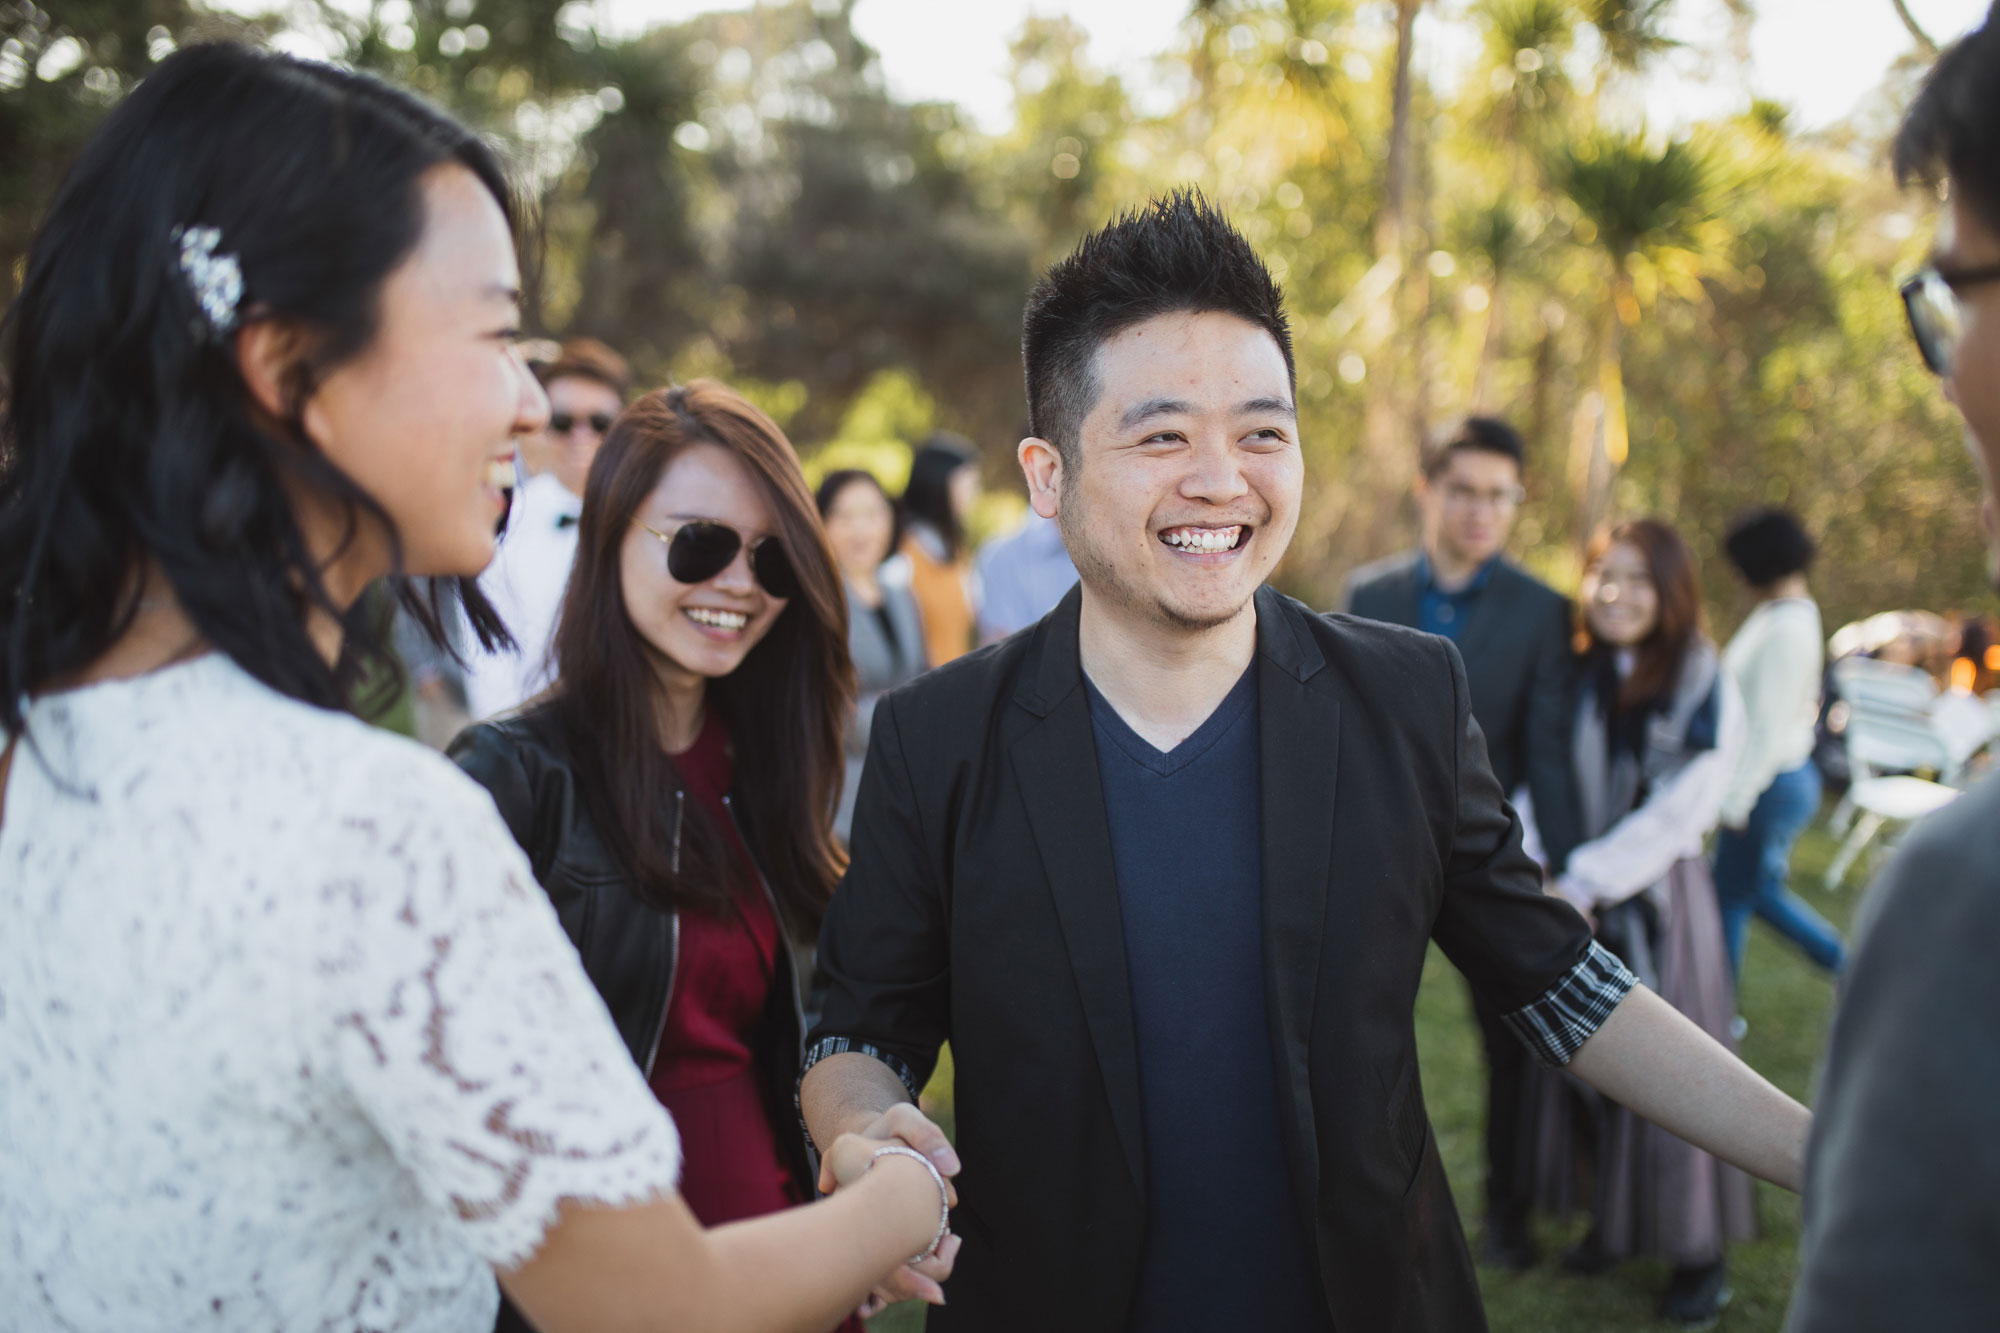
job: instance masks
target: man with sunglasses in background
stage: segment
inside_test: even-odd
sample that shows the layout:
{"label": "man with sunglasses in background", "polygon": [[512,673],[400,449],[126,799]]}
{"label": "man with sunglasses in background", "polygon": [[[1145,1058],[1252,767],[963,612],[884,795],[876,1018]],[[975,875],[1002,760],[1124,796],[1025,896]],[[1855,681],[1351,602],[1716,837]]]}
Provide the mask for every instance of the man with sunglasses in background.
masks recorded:
{"label": "man with sunglasses in background", "polygon": [[590,464],[630,390],[631,372],[625,359],[606,345],[588,337],[564,341],[553,362],[535,367],[550,400],[549,424],[542,433],[521,441],[520,468],[523,474],[494,560],[480,579],[481,587],[516,639],[515,649],[470,655],[465,682],[467,709],[475,721],[515,708],[549,684],[548,648],[575,554],[577,521]]}
{"label": "man with sunglasses in background", "polygon": [[[2000,887],[2000,783],[1987,779],[1915,830],[1888,865],[1857,915],[1854,952],[1842,982],[1808,1155],[1802,1270],[1786,1328],[1796,1333],[1918,1329],[1931,1333],[2000,1328],[2000,1135],[1994,1131],[1994,1102],[2000,1095]],[[1903,297],[1922,355],[1962,414],[1981,487],[1984,524],[2000,571],[2000,268],[2000,4],[1979,28],[1942,56],[1898,134],[1893,158],[1900,180],[1948,184],[1948,199],[1931,266],[1903,286]]]}

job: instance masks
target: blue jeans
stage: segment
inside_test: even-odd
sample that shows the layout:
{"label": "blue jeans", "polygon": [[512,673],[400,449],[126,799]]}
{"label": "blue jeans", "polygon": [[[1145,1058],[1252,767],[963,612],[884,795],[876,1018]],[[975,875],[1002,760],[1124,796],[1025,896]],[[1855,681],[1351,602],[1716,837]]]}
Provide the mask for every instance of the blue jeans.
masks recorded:
{"label": "blue jeans", "polygon": [[1776,777],[1759,798],[1743,831],[1722,828],[1717,840],[1714,877],[1732,972],[1740,976],[1749,919],[1753,912],[1827,971],[1838,972],[1844,964],[1845,950],[1839,932],[1787,888],[1790,855],[1795,840],[1819,806],[1822,779],[1811,761]]}

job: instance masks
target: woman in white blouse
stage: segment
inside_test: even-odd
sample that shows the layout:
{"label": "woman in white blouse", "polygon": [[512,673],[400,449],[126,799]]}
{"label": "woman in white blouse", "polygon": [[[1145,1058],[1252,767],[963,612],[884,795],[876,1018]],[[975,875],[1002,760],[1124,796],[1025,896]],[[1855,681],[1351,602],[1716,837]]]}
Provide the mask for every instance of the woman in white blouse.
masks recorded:
{"label": "woman in white blouse", "polygon": [[[857,1135],[828,1154],[838,1197],[772,1217],[704,1233],[675,1194],[680,1142],[629,1056],[489,798],[445,760],[343,713],[356,674],[385,660],[349,607],[382,575],[472,576],[490,559],[515,437],[541,427],[547,403],[514,351],[518,278],[501,171],[477,138],[416,99],[361,75],[227,45],[176,53],[115,110],[68,177],[32,249],[6,341],[7,411],[0,430],[0,1089],[0,1291],[9,1330],[479,1330],[491,1328],[499,1282],[543,1329],[829,1329],[914,1253],[932,1253],[914,1279],[934,1299],[952,1253],[941,1216],[948,1189],[924,1155]],[[918,1145],[956,1168],[941,1138]]]}
{"label": "woman in white blouse", "polygon": [[1787,887],[1793,842],[1820,807],[1821,777],[1812,757],[1825,663],[1823,624],[1805,577],[1816,548],[1796,518],[1782,509],[1756,509],[1739,517],[1729,528],[1723,548],[1758,600],[1723,652],[1724,665],[1746,699],[1747,742],[1723,803],[1713,869],[1733,973],[1740,976],[1750,918],[1754,913],[1824,969],[1837,974],[1845,964],[1845,948],[1837,930]]}
{"label": "woman in white blouse", "polygon": [[[1741,702],[1701,627],[1695,559],[1676,531],[1656,518],[1619,524],[1592,542],[1581,592],[1583,627],[1571,750],[1584,837],[1552,887],[1592,919],[1599,938],[1651,987],[1715,1038],[1731,1047],[1732,992],[1715,894],[1703,855],[1703,839],[1715,827],[1744,733]],[[1674,1266],[1661,1311],[1672,1322],[1706,1324],[1729,1299],[1723,1246],[1750,1234],[1753,1218],[1748,1177],[1559,1074],[1543,1073],[1537,1085],[1534,1152],[1537,1202],[1561,1212],[1581,1202],[1587,1178],[1593,1230],[1563,1261],[1573,1271],[1594,1272],[1636,1255],[1657,1254]]]}

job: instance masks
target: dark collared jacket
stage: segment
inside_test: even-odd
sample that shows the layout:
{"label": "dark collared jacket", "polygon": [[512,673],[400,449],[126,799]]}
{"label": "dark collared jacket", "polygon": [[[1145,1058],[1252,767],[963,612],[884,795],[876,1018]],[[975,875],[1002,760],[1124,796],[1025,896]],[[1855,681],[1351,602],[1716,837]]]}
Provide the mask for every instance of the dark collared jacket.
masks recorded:
{"label": "dark collared jacket", "polygon": [[[575,777],[576,764],[547,705],[467,728],[451,743],[450,757],[491,792],[503,819],[524,851],[636,1062],[650,1075],[674,987],[680,933],[678,915],[640,900],[600,838]],[[759,1039],[754,1043],[773,1127],[806,1197],[813,1197],[815,1174],[797,1134],[792,1092],[799,1070],[804,1021],[803,999],[810,991],[813,945],[775,895],[770,895],[791,966],[779,970]]]}
{"label": "dark collared jacket", "polygon": [[[1124,1327],[1141,1262],[1145,1170],[1135,1035],[1115,874],[1078,651],[1078,591],[1035,627],[889,693],[878,706],[854,827],[851,868],[831,907],[819,946],[828,991],[807,1062],[847,1049],[883,1058],[916,1092],[947,1038],[954,1050],[963,1248],[932,1329],[1113,1331]],[[1431,939],[1548,1060],[1566,1061],[1632,984],[1567,904],[1541,893],[1539,871],[1520,851],[1520,827],[1487,765],[1458,656],[1444,639],[1343,616],[1320,616],[1266,588],[1257,594],[1264,985],[1281,1123],[1243,1131],[1279,1134],[1333,1325],[1344,1333],[1482,1329],[1478,1290],[1419,1090],[1413,1007]]]}
{"label": "dark collared jacket", "polygon": [[[1570,757],[1570,705],[1573,698],[1572,611],[1569,600],[1502,557],[1494,559],[1486,586],[1475,600],[1455,640],[1467,669],[1472,710],[1485,738],[1490,766],[1509,795],[1525,783],[1531,792],[1536,822],[1552,868],[1560,870],[1570,851],[1583,840]],[[1419,622],[1421,552],[1409,551],[1358,569],[1350,577],[1341,609],[1357,616],[1415,628]]]}

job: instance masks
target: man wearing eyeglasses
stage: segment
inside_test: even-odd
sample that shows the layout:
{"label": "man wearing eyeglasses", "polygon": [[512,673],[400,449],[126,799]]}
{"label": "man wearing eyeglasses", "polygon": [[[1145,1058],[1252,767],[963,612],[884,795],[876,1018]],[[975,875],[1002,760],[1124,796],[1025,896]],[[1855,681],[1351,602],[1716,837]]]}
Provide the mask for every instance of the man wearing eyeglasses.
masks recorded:
{"label": "man wearing eyeglasses", "polygon": [[544,432],[521,442],[520,468],[525,477],[517,489],[495,559],[481,577],[481,587],[512,632],[518,647],[506,651],[472,654],[465,679],[467,708],[473,720],[481,720],[518,706],[550,683],[548,648],[575,554],[577,519],[590,466],[630,387],[630,368],[622,356],[595,339],[576,338],[563,343],[553,362],[536,368],[550,401],[549,423]]}
{"label": "man wearing eyeglasses", "polygon": [[[1843,979],[1809,1147],[1803,1265],[1786,1328],[1794,1333],[1853,1333],[1877,1329],[1989,1330],[2000,1326],[2000,1136],[1993,1131],[2000,1092],[2000,884],[2000,783],[1989,777],[1910,835],[1871,890],[1857,917],[1854,951]],[[1902,289],[1921,354],[1962,414],[1982,486],[1984,523],[2000,570],[2000,522],[1994,492],[2000,476],[2000,4],[1982,26],[1942,56],[1899,133],[1893,158],[1901,181],[1946,182],[1949,200],[1931,265]]]}
{"label": "man wearing eyeglasses", "polygon": [[[1522,497],[1523,441],[1513,428],[1497,418],[1475,416],[1454,424],[1426,446],[1416,493],[1422,520],[1421,547],[1359,569],[1350,578],[1343,606],[1352,614],[1438,633],[1456,642],[1467,672],[1473,714],[1485,734],[1492,770],[1508,794],[1527,786],[1544,862],[1557,871],[1579,839],[1567,740],[1566,692],[1571,616],[1568,600],[1507,560],[1503,551]],[[1482,1260],[1500,1267],[1524,1270],[1537,1259],[1528,1221],[1530,1198],[1525,1090],[1533,1059],[1495,1010],[1473,993],[1473,1008],[1484,1039],[1488,1065],[1487,1174]]]}

